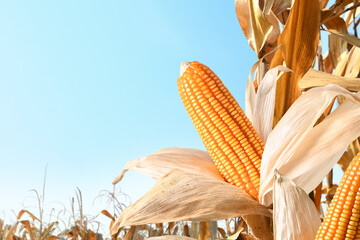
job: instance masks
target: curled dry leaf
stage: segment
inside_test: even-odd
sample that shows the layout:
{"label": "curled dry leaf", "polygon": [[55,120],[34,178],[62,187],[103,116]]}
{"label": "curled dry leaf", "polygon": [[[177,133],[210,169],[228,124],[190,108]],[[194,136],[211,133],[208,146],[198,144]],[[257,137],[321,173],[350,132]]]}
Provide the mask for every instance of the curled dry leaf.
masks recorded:
{"label": "curled dry leaf", "polygon": [[270,9],[276,15],[280,14],[280,13],[289,8],[291,8],[292,4],[293,4],[294,0],[266,0],[265,2],[263,11],[265,15],[271,14],[270,13]]}
{"label": "curled dry leaf", "polygon": [[[270,192],[273,186],[272,172],[277,168],[283,174],[288,177],[308,193],[314,189],[327,174],[341,156],[349,144],[360,135],[360,94],[353,95],[345,89],[335,85],[326,85],[328,86],[311,89],[302,95],[293,105],[276,126],[269,136],[264,151],[261,167],[261,179],[259,196],[262,202],[266,205],[271,204],[272,198]],[[319,124],[313,127],[321,115],[327,107],[337,95],[343,95],[349,100],[340,106]]]}
{"label": "curled dry leaf", "polygon": [[129,161],[125,166],[123,171],[114,179],[113,184],[116,184],[121,181],[125,173],[129,170],[133,170],[138,172],[152,177],[157,180],[166,174],[170,171],[174,169],[179,169],[188,172],[196,173],[216,179],[224,181],[213,162],[208,152],[196,149],[186,148],[180,148],[175,147],[171,148],[166,148],[158,151],[154,154]]}
{"label": "curled dry leaf", "polygon": [[331,84],[335,84],[340,86],[348,90],[349,91],[356,92],[360,91],[360,78],[351,78],[338,76],[331,74],[323,72],[318,71],[313,69],[310,69],[299,82],[298,86],[302,90],[303,90],[315,87],[325,86]]}
{"label": "curled dry leaf", "polygon": [[189,220],[190,221],[212,221],[236,217],[248,214],[258,214],[268,216],[272,216],[267,208],[260,204],[251,196],[233,185],[215,179],[175,169],[163,177],[139,200],[125,209],[118,218],[111,230],[111,234],[116,233],[121,226],[164,222]]}
{"label": "curled dry leaf", "polygon": [[314,204],[305,191],[300,188],[288,178],[281,175],[275,169],[274,194],[274,212],[274,231],[276,240],[313,240],[321,223],[320,216]]}
{"label": "curled dry leaf", "polygon": [[319,38],[320,12],[319,1],[307,0],[295,0],[294,4],[290,12],[290,15],[285,25],[283,32],[280,34],[278,44],[280,47],[277,51],[271,63],[270,69],[271,68],[282,65],[284,60],[286,65],[294,73],[285,73],[280,79],[277,84],[276,91],[276,102],[274,120],[274,124],[275,126],[294,101],[301,95],[297,85],[302,76],[307,72],[313,63],[317,50]]}
{"label": "curled dry leaf", "polygon": [[268,20],[266,16],[264,15],[259,7],[257,0],[235,0],[235,8],[237,17],[244,34],[248,41],[250,46],[252,47],[257,54],[259,54],[271,32],[273,26]]}

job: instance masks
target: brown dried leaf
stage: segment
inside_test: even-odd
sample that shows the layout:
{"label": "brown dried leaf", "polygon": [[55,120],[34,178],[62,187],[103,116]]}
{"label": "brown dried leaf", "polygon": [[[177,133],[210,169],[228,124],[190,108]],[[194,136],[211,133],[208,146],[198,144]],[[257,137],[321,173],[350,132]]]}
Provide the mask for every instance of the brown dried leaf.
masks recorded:
{"label": "brown dried leaf", "polygon": [[116,233],[119,227],[123,226],[174,221],[181,221],[185,220],[192,221],[212,221],[240,216],[246,214],[260,214],[270,216],[269,211],[252,197],[233,185],[220,181],[199,175],[185,172],[180,170],[173,170],[157,182],[150,191],[143,196],[140,200],[126,208],[117,219],[111,231],[111,234]]}
{"label": "brown dried leaf", "polygon": [[[347,53],[347,41],[333,34],[329,34],[329,55],[333,64],[336,68],[337,64],[341,61],[341,59],[345,57]],[[335,17],[337,18],[333,18],[330,20],[325,22],[326,27],[330,30],[342,33],[347,34],[347,28],[344,20],[340,17]]]}
{"label": "brown dried leaf", "polygon": [[295,0],[294,4],[290,12],[290,16],[285,25],[284,29],[279,38],[278,44],[280,47],[271,63],[270,69],[271,68],[281,65],[285,61],[286,66],[291,69],[294,73],[284,73],[277,83],[276,96],[276,104],[274,118],[274,127],[294,101],[300,96],[300,91],[298,88],[298,82],[301,78],[309,69],[313,63],[317,50],[319,38],[320,14],[320,7],[318,1],[308,0]]}
{"label": "brown dried leaf", "polygon": [[263,11],[265,15],[268,15],[270,12],[271,9],[275,15],[276,13],[276,15],[291,7],[294,1],[295,0],[266,0],[265,2],[264,9]]}
{"label": "brown dried leaf", "polygon": [[102,210],[101,213],[106,216],[110,218],[110,219],[114,219],[114,217],[106,210]]}
{"label": "brown dried leaf", "polygon": [[258,1],[254,0],[235,0],[235,8],[237,17],[244,34],[247,39],[249,44],[258,55],[265,44],[265,42],[273,28],[272,24],[268,20],[261,10],[258,4]]}
{"label": "brown dried leaf", "polygon": [[347,152],[344,152],[344,153],[340,159],[339,158],[338,164],[341,168],[343,171],[344,173],[350,163],[352,159],[350,156],[351,155]]}
{"label": "brown dried leaf", "polygon": [[247,215],[243,216],[243,218],[246,222],[249,227],[256,238],[267,240],[267,239],[271,240],[273,239],[273,235],[271,231],[271,227],[270,224],[271,222],[269,217],[266,217],[262,215]]}
{"label": "brown dried leaf", "polygon": [[323,72],[318,71],[313,69],[310,69],[302,78],[299,82],[298,85],[301,90],[309,89],[310,88],[324,86],[330,84],[335,84],[340,86],[348,90],[349,91],[355,92],[360,91],[360,78],[351,78],[338,76],[331,74]]}

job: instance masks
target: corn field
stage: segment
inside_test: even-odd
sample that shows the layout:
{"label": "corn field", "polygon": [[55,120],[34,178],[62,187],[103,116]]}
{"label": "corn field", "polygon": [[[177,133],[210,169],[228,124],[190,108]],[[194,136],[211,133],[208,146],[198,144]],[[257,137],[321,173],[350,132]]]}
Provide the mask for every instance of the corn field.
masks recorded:
{"label": "corn field", "polygon": [[[15,223],[8,225],[0,219],[0,240],[24,239],[38,240],[55,239],[164,239],[272,239],[281,240],[360,239],[360,41],[358,34],[360,19],[360,0],[258,0],[235,0],[234,6],[239,26],[258,60],[248,72],[244,73],[248,78],[245,93],[245,107],[244,111],[211,67],[197,61],[183,62],[180,67],[180,76],[174,76],[173,81],[177,79],[178,91],[185,108],[207,151],[177,147],[162,149],[152,154],[129,161],[122,172],[114,180],[112,185],[121,185],[121,181],[129,170],[150,176],[158,182],[139,200],[127,206],[110,193],[113,210],[105,209],[100,213],[108,218],[110,235],[106,237],[93,227],[97,219],[90,219],[82,212],[82,191],[78,190],[72,204],[71,222],[60,229],[59,218],[45,223],[41,206],[41,198],[38,194],[40,210],[38,215],[23,209],[19,212]],[[338,186],[333,180],[333,168],[337,165],[341,167],[344,174]],[[323,49],[329,49],[323,56]]]}

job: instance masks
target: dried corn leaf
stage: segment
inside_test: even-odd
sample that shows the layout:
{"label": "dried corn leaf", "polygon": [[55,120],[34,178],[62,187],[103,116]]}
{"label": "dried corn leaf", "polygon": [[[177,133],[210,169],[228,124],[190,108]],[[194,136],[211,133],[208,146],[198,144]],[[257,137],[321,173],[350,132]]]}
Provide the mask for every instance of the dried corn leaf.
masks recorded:
{"label": "dried corn leaf", "polygon": [[275,15],[276,15],[291,7],[294,1],[295,0],[266,0],[265,2],[263,11],[265,15],[266,15],[270,14],[270,10],[272,10]]}
{"label": "dried corn leaf", "polygon": [[[344,17],[346,24],[347,28],[353,23],[354,19],[354,14],[355,16],[355,20],[360,14],[360,8],[358,7],[356,8],[351,10],[347,12],[346,13]],[[348,7],[352,7],[353,5],[353,3],[352,3],[348,5]]]}
{"label": "dried corn leaf", "polygon": [[341,38],[354,46],[359,47],[360,47],[360,39],[354,36],[347,33],[341,32],[334,30],[330,30],[329,28],[329,33]]}
{"label": "dried corn leaf", "polygon": [[165,222],[172,221],[181,221],[185,220],[194,221],[212,221],[240,216],[246,214],[262,214],[270,217],[270,212],[249,195],[233,185],[214,179],[176,169],[172,171],[157,182],[150,191],[145,194],[140,200],[126,208],[117,219],[111,231],[111,234],[116,233],[120,226]]}
{"label": "dried corn leaf", "polygon": [[344,76],[347,77],[358,77],[360,70],[360,48],[356,47],[353,47],[350,52],[349,55],[344,73]]}
{"label": "dried corn leaf", "polygon": [[[327,86],[311,89],[302,95],[293,105],[276,126],[269,136],[265,147],[260,171],[261,177],[260,190],[259,197],[265,205],[271,204],[272,198],[270,192],[273,186],[272,172],[277,168],[283,174],[291,179],[300,187],[309,193],[317,186],[330,170],[341,156],[346,148],[360,133],[360,98],[359,94],[355,95],[336,85],[327,85]],[[349,101],[340,106],[319,124],[313,127],[327,107],[337,95],[344,95]]]}
{"label": "dried corn leaf", "polygon": [[274,196],[274,231],[276,240],[313,240],[321,223],[320,216],[314,204],[305,191],[299,187],[287,177],[281,176],[275,169]]}
{"label": "dried corn leaf", "polygon": [[[284,72],[289,72],[290,70],[282,65],[277,67],[273,68],[266,73],[263,80],[260,83],[256,96],[254,112],[253,117],[253,124],[255,129],[262,140],[266,143],[267,138],[272,130],[275,104],[275,99],[276,83],[283,73]],[[280,75],[278,73],[281,71]]]}
{"label": "dried corn leaf", "polygon": [[273,239],[273,235],[271,231],[271,227],[270,224],[271,222],[269,217],[266,217],[262,215],[244,215],[243,218],[249,227],[256,238],[266,240],[271,240]]}
{"label": "dried corn leaf", "polygon": [[185,171],[199,174],[223,181],[223,179],[219,173],[210,156],[206,151],[188,148],[180,148],[175,147],[171,148],[166,148],[158,151],[154,154],[129,161],[125,166],[121,174],[114,179],[113,184],[120,182],[124,175],[128,170],[133,170],[138,172],[152,177],[155,179],[159,179],[173,169],[179,169]]}
{"label": "dried corn leaf", "polygon": [[[341,61],[341,59],[345,57],[347,53],[347,41],[333,34],[329,34],[329,53],[332,63],[336,68],[337,64]],[[346,25],[344,20],[340,17],[336,17],[324,23],[329,30],[338,32],[346,34],[348,34]]]}
{"label": "dried corn leaf", "polygon": [[348,152],[344,152],[344,153],[340,159],[339,158],[338,164],[341,168],[343,171],[344,173],[352,160],[352,158]]}
{"label": "dried corn leaf", "polygon": [[162,236],[160,236],[147,238],[145,239],[152,240],[196,240],[198,239],[184,236],[182,236],[166,235]]}
{"label": "dried corn leaf", "polygon": [[247,39],[249,44],[258,55],[261,50],[273,27],[271,23],[267,20],[266,16],[262,12],[260,8],[259,9],[258,1],[254,0],[235,0],[235,8],[237,17],[244,34]]}
{"label": "dried corn leaf", "polygon": [[338,76],[314,70],[315,69],[310,69],[299,82],[298,86],[302,90],[311,88],[315,87],[324,86],[330,84],[335,84],[340,86],[350,91],[351,91],[355,92],[360,91],[360,78],[351,78]]}
{"label": "dried corn leaf", "polygon": [[302,76],[307,72],[313,63],[317,50],[319,38],[320,12],[319,2],[312,0],[295,0],[294,4],[290,12],[290,16],[285,25],[284,29],[279,38],[278,44],[280,47],[271,63],[270,69],[282,64],[284,60],[287,67],[291,69],[294,73],[285,73],[280,79],[277,84],[276,91],[276,101],[274,121],[275,126],[294,101],[301,95],[297,85]]}

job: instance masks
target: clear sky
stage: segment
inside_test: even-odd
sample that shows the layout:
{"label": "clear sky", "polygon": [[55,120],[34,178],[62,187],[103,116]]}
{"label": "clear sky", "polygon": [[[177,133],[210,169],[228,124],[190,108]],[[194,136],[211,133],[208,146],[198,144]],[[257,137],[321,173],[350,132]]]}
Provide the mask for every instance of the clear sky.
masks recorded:
{"label": "clear sky", "polygon": [[[96,1],[84,0],[33,0],[1,1],[0,6],[0,162],[0,219],[4,214],[11,215],[10,210],[17,212],[22,208],[22,201],[28,207],[37,203],[28,196],[34,196],[30,189],[41,190],[45,167],[48,163],[46,187],[46,203],[60,201],[69,209],[69,198],[74,195],[77,186],[83,192],[85,213],[95,214],[106,208],[106,202],[92,204],[99,191],[112,189],[111,182],[121,171],[128,160],[150,154],[162,148],[176,146],[183,147],[204,148],[185,110],[178,94],[176,82],[181,62],[197,60],[211,67],[224,82],[243,107],[246,80],[251,67],[256,60],[256,55],[249,47],[236,18],[233,1],[204,0],[198,1],[186,0],[180,1],[158,0],[125,1],[117,0]],[[155,183],[151,178],[135,173],[128,173],[120,184],[121,190],[129,195],[134,202]]]}

